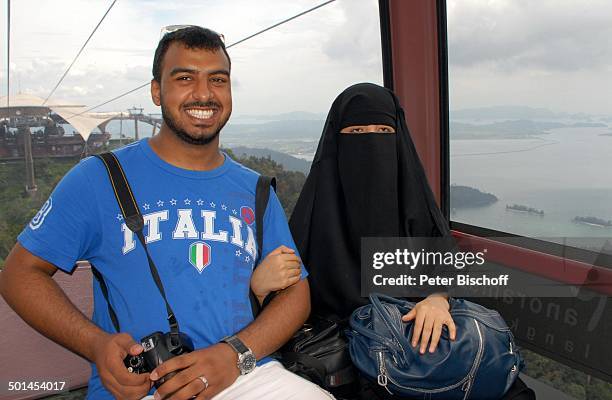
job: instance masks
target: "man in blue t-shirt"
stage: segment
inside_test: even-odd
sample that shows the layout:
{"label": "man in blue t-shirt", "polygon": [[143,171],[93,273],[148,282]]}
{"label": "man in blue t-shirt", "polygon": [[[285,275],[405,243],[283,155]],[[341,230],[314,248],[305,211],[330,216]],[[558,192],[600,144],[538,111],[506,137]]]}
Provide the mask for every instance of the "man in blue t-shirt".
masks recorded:
{"label": "man in blue t-shirt", "polygon": [[[129,374],[122,361],[126,356],[140,354],[144,349],[134,341],[152,333],[169,331],[165,304],[149,270],[145,252],[134,233],[127,228],[102,162],[94,157],[83,160],[68,173],[20,236],[8,259],[0,281],[0,291],[7,301],[28,323],[48,337],[93,362],[88,394],[89,399],[140,399],[150,391],[153,382],[171,372],[177,372],[155,391],[156,400],[172,395],[172,399],[207,398],[329,398],[326,392],[291,373],[266,357],[281,346],[304,322],[310,310],[309,290],[303,265],[299,282],[281,291],[254,321],[247,295],[257,253],[254,209],[257,174],[235,162],[219,150],[219,133],[231,114],[230,59],[218,34],[200,27],[187,27],[164,35],[156,50],[151,85],[152,100],[162,108],[163,124],[158,135],[115,151],[124,169],[145,222],[144,237],[181,330],[193,339],[195,351],[166,361],[149,374]],[[116,332],[98,282],[94,283],[94,322],[79,313],[51,278],[58,268],[70,274],[77,260],[86,260],[99,271],[108,289],[108,298],[117,315],[121,333]],[[300,262],[281,205],[273,191],[264,214],[264,241],[261,268]],[[256,369],[248,362],[257,359]]]}

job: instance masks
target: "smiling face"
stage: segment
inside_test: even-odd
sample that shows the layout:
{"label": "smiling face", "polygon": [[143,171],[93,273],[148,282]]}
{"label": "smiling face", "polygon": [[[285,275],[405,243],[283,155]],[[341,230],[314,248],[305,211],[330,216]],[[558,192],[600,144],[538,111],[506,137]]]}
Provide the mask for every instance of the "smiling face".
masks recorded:
{"label": "smiling face", "polygon": [[190,144],[205,145],[216,139],[220,131],[229,119],[232,109],[232,104],[230,74],[230,65],[229,61],[221,49],[213,51],[195,48],[188,48],[180,42],[172,42],[163,58],[161,73],[161,83],[153,79],[151,87],[152,98],[155,104],[161,106],[164,123],[168,128],[182,140]]}

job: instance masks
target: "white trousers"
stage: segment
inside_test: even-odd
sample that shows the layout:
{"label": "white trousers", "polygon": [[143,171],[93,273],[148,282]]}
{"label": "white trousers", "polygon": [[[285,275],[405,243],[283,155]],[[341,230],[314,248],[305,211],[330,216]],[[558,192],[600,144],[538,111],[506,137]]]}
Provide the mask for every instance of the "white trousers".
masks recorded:
{"label": "white trousers", "polygon": [[[215,396],[212,400],[261,400],[265,399],[280,400],[324,400],[335,399],[332,395],[318,386],[287,370],[277,361],[272,361],[260,366],[256,367],[254,371],[246,375],[239,376],[233,384]],[[147,396],[141,400],[152,400],[154,396]]]}

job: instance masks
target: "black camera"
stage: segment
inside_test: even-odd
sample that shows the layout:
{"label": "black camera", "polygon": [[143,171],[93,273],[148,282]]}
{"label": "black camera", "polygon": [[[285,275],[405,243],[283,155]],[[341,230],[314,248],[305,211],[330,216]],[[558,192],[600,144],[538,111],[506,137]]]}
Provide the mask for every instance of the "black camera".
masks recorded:
{"label": "black camera", "polygon": [[[186,334],[182,333],[175,334],[169,333],[163,333],[158,331],[141,339],[141,344],[145,350],[142,353],[136,356],[129,355],[124,359],[124,363],[130,373],[146,373],[151,372],[159,365],[165,361],[179,355],[185,354],[194,351],[193,342]],[[172,372],[159,379],[155,382],[155,387],[157,388],[170,378],[176,374],[176,372]]]}

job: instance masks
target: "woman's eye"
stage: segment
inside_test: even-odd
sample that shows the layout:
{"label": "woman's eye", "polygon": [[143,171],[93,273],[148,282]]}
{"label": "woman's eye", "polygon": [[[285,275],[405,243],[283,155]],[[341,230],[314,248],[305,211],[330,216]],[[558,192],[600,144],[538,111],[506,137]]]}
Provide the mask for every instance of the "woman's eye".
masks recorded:
{"label": "woman's eye", "polygon": [[349,131],[352,133],[362,133],[364,131],[363,128],[353,128]]}

